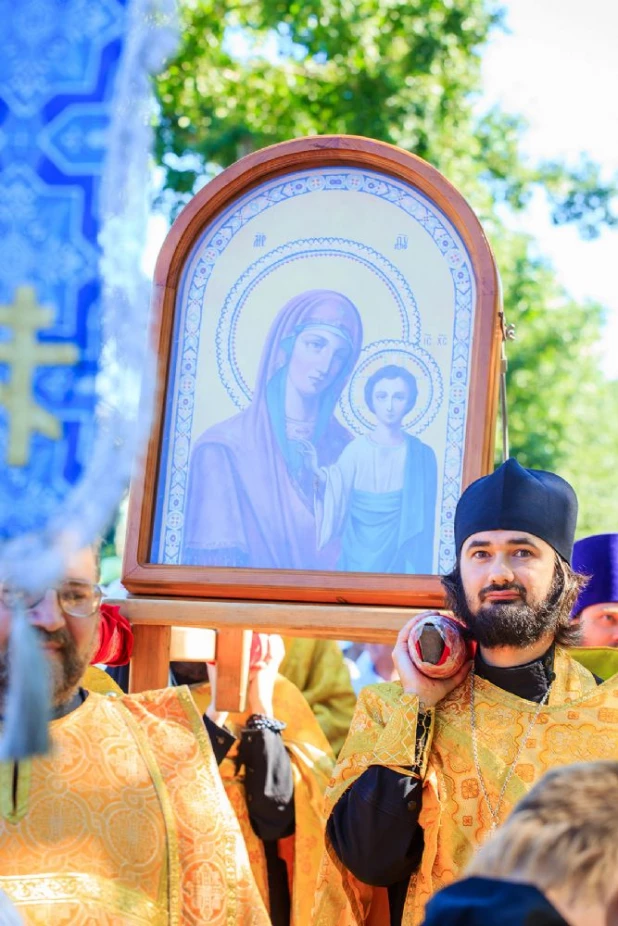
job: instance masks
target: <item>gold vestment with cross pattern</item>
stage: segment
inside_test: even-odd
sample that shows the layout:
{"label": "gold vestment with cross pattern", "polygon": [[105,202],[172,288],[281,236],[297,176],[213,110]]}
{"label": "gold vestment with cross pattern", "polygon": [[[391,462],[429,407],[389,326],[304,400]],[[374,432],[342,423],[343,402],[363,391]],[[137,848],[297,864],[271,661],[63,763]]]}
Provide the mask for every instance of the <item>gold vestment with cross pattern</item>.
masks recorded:
{"label": "gold vestment with cross pattern", "polygon": [[51,724],[52,752],[21,764],[0,763],[0,885],[27,924],[122,926],[267,926],[270,922],[254,881],[238,824],[225,794],[203,722],[186,687],[112,698],[92,691],[79,708]]}
{"label": "gold vestment with cross pattern", "polygon": [[[423,782],[422,805],[419,821],[424,833],[424,850],[420,866],[410,879],[401,926],[417,926],[423,922],[425,905],[436,891],[456,880],[491,830],[492,819],[481,792],[472,750],[469,685],[470,676],[432,711],[432,722],[421,764]],[[557,646],[554,667],[556,675],[548,701],[526,741],[505,792],[500,814],[502,820],[549,768],[584,761],[618,758],[618,674],[598,686],[592,674],[561,648]],[[346,789],[371,765],[382,765],[409,776],[417,758],[416,730],[418,715],[418,698],[404,693],[400,683],[375,684],[361,691],[351,729],[325,796],[329,814]],[[475,704],[479,761],[492,806],[496,806],[503,781],[520,748],[521,740],[538,705],[507,692],[478,677],[475,681]],[[342,865],[329,845],[321,870],[313,926],[357,926],[370,922],[370,911],[379,891],[357,881]],[[342,882],[348,901],[342,905],[340,890]]]}

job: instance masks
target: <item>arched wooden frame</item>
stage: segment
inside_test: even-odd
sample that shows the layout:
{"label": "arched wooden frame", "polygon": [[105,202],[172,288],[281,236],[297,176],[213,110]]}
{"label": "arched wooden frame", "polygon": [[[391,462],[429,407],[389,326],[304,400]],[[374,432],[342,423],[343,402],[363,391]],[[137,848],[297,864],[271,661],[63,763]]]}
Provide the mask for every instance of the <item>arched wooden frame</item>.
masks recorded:
{"label": "arched wooden frame", "polygon": [[435,168],[411,154],[387,144],[356,136],[319,136],[287,142],[250,154],[217,176],[192,199],[174,223],[164,243],[155,270],[152,309],[152,335],[158,353],[157,386],[152,429],[145,457],[132,483],[122,581],[132,594],[188,598],[261,600],[366,605],[434,607],[443,603],[439,576],[369,574],[151,564],[150,557],[167,384],[177,289],[182,270],[204,228],[236,199],[258,185],[298,170],[329,167],[357,167],[379,171],[418,188],[446,215],[462,239],[470,256],[476,283],[476,300],[470,369],[469,400],[463,464],[463,486],[492,470],[501,332],[499,283],[495,262],[479,221],[461,195]]}

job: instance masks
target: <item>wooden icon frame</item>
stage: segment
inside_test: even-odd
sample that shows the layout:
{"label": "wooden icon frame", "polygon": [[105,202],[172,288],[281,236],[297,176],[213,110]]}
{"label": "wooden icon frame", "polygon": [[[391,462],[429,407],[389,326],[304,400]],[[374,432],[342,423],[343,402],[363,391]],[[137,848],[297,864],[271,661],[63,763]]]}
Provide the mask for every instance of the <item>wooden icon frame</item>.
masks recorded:
{"label": "wooden icon frame", "polygon": [[475,286],[469,360],[464,385],[468,404],[461,450],[460,489],[492,470],[497,406],[501,321],[500,289],[496,265],[480,223],[466,201],[435,168],[403,150],[370,139],[347,136],[320,136],[287,142],[250,154],[217,176],[193,197],[174,223],[164,243],[155,270],[152,306],[152,336],[157,352],[157,385],[149,443],[132,482],[122,582],[134,596],[327,604],[338,603],[363,606],[435,607],[443,603],[438,571],[421,575],[270,568],[189,565],[154,562],[152,552],[156,514],[161,492],[162,445],[174,347],[174,326],[184,269],[203,234],[245,196],[271,182],[334,169],[378,174],[421,194],[445,220],[443,224],[455,230],[468,258]]}

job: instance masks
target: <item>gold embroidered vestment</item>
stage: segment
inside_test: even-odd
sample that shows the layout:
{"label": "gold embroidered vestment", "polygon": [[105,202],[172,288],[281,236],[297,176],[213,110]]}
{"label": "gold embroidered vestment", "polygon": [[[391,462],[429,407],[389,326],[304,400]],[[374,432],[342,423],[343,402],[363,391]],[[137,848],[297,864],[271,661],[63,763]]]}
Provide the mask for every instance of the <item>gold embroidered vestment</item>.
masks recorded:
{"label": "gold embroidered vestment", "polygon": [[[491,829],[491,817],[483,799],[473,758],[470,716],[470,676],[436,708],[423,760],[422,808],[419,821],[424,831],[424,852],[419,870],[411,877],[401,926],[416,926],[423,922],[425,905],[434,893],[457,878]],[[581,761],[618,758],[618,675],[598,686],[590,673],[563,650],[557,647],[554,668],[556,675],[548,701],[527,739],[504,795],[500,816],[503,821],[517,802],[549,768]],[[382,765],[408,775],[415,759],[418,698],[404,693],[399,682],[372,685],[361,692],[350,732],[326,794],[327,810],[330,814],[338,799],[369,765]],[[491,803],[495,808],[501,788],[537,706],[476,677],[475,698],[479,760]],[[322,867],[315,913],[315,926],[348,926],[367,923],[375,890],[357,881],[345,870],[330,847]],[[341,905],[339,889],[343,881],[348,903]]]}
{"label": "gold embroidered vestment", "polygon": [[[312,926],[311,915],[319,866],[323,851],[325,822],[323,804],[324,792],[333,768],[334,760],[329,745],[308,704],[296,687],[284,677],[278,676],[274,686],[273,703],[275,716],[286,724],[282,737],[291,760],[294,789],[295,835],[279,841],[279,855],[286,861],[291,887],[291,926]],[[220,765],[221,775],[230,801],[237,815],[246,844],[253,873],[264,900],[268,905],[268,887],[266,863],[263,844],[253,831],[249,818],[244,783],[244,769],[236,770],[235,758],[237,750],[234,746]],[[211,700],[210,685],[192,686],[191,691],[200,712],[204,713]],[[239,737],[249,715],[245,714],[230,714],[225,724]]]}
{"label": "gold embroidered vestment", "polygon": [[280,673],[297,687],[311,708],[335,755],[339,753],[346,738],[355,708],[356,698],[351,682],[349,671],[337,642],[333,640],[284,637],[285,657],[280,668]]}
{"label": "gold embroidered vestment", "polygon": [[107,697],[93,692],[78,709],[51,724],[52,753],[24,763],[0,763],[0,889],[8,895],[27,924],[67,926],[187,926],[267,926],[269,920],[252,876],[236,819],[226,797],[203,722],[186,687],[126,696]]}

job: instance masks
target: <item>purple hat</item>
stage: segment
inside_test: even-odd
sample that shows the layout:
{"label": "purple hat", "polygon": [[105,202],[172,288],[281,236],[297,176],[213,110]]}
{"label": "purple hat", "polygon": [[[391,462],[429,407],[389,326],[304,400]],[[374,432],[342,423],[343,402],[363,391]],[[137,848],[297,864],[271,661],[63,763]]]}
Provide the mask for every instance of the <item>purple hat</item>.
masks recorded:
{"label": "purple hat", "polygon": [[591,605],[608,602],[618,602],[618,533],[610,533],[591,536],[580,540],[575,543],[573,551],[573,567],[576,571],[591,577],[587,585],[580,594],[572,613],[574,617],[585,608]]}

